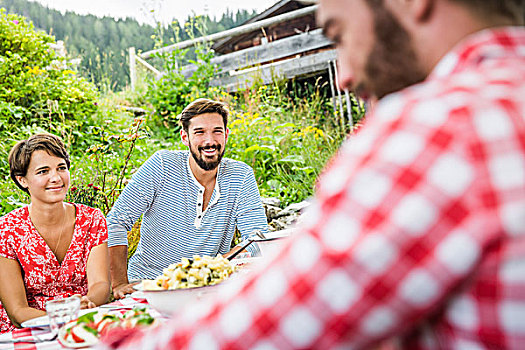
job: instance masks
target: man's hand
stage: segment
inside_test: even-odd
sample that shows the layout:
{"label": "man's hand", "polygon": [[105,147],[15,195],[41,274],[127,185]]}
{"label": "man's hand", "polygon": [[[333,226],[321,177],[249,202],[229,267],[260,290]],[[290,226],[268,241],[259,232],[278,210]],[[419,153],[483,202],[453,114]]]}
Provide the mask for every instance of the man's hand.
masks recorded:
{"label": "man's hand", "polygon": [[132,287],[135,285],[141,282],[136,282],[134,283],[124,284],[120,284],[113,287],[113,295],[115,299],[120,299],[124,298],[126,294],[128,294],[132,293],[136,290]]}

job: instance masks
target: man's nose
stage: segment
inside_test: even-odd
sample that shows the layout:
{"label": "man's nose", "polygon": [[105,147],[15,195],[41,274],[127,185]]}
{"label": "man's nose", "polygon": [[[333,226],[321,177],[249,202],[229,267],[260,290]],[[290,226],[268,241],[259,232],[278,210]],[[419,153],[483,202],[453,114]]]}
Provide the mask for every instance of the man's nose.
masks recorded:
{"label": "man's nose", "polygon": [[206,145],[213,144],[215,143],[214,138],[213,132],[209,133],[205,133],[204,138],[204,144]]}
{"label": "man's nose", "polygon": [[340,90],[352,90],[352,86],[354,82],[354,76],[353,71],[350,66],[344,63],[344,61],[339,60],[338,59],[336,64],[337,66],[338,82],[338,86]]}

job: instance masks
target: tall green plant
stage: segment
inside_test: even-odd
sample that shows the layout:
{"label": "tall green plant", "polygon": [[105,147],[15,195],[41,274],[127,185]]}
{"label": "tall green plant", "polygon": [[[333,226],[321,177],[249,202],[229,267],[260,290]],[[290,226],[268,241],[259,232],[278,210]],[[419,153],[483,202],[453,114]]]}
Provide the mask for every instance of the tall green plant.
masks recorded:
{"label": "tall green plant", "polygon": [[[150,80],[149,87],[147,95],[150,102],[156,110],[152,120],[156,125],[163,125],[168,127],[173,131],[177,132],[179,128],[177,117],[186,105],[200,97],[206,96],[210,81],[218,71],[218,67],[210,62],[214,55],[210,47],[210,43],[205,42],[200,44],[195,45],[193,49],[176,50],[169,53],[156,55],[163,63],[164,74],[159,80]],[[194,20],[186,21],[185,30],[186,34],[190,39],[194,39],[196,32],[202,35],[206,35],[206,28],[201,18],[197,16]],[[194,65],[195,69],[189,77],[185,76],[184,69],[187,65]],[[179,41],[179,32],[175,29],[176,41]]]}
{"label": "tall green plant", "polygon": [[333,155],[343,139],[345,134],[307,118],[311,110],[320,102],[314,97],[297,102],[292,109],[285,105],[269,102],[277,100],[275,90],[261,87],[244,96],[241,102],[233,102],[236,107],[232,112],[232,120],[229,125],[230,133],[227,149],[228,156],[245,162],[253,168],[262,196],[279,197],[284,205],[303,200],[313,194],[316,179],[322,170],[329,158]]}
{"label": "tall green plant", "polygon": [[84,204],[101,209],[105,214],[109,212],[124,186],[130,172],[131,159],[139,140],[147,138],[149,135],[144,118],[135,118],[129,127],[118,133],[114,132],[102,123],[98,126],[92,126],[91,132],[95,135],[96,141],[85,151],[91,165],[80,164],[74,169],[74,185],[69,192],[68,200]]}

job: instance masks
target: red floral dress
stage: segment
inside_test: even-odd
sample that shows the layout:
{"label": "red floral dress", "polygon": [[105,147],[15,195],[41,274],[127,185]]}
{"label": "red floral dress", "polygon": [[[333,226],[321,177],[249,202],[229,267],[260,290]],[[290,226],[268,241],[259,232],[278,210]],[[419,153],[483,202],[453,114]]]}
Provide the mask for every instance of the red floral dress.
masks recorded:
{"label": "red floral dress", "polygon": [[[29,217],[28,207],[17,209],[0,218],[0,256],[18,261],[22,269],[28,304],[31,307],[44,310],[46,301],[76,294],[86,295],[88,290],[88,285],[86,269],[88,257],[92,248],[107,241],[107,226],[106,221],[101,211],[81,204],[75,204],[76,210],[76,222],[70,246],[61,264],[58,262],[57,258],[33,225]],[[0,334],[14,329],[5,310],[0,302]]]}

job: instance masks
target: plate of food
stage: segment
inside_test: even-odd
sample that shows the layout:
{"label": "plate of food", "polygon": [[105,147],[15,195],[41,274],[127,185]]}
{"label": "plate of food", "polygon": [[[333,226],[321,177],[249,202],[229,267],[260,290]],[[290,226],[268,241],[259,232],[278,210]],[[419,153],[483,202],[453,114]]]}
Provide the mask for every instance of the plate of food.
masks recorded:
{"label": "plate of food", "polygon": [[[49,327],[49,320],[47,315],[37,317],[26,321],[21,323],[22,328],[44,328]],[[92,312],[96,309],[83,309],[79,311],[79,315],[81,316],[87,313]]]}
{"label": "plate of food", "polygon": [[64,347],[71,348],[83,348],[92,346],[96,344],[101,336],[105,335],[110,330],[117,327],[126,328],[130,328],[150,326],[155,326],[157,322],[147,311],[146,307],[141,306],[127,311],[123,314],[117,311],[112,312],[102,311],[94,311],[81,316],[77,319],[65,324],[58,332],[58,340]]}
{"label": "plate of food", "polygon": [[235,264],[222,256],[212,257],[195,255],[192,259],[182,258],[180,263],[172,264],[163,270],[163,274],[152,280],[144,280],[134,288],[143,292],[150,306],[163,314],[168,315],[178,310],[184,305],[196,301],[205,296],[216,292],[219,285],[224,283],[237,269]]}

